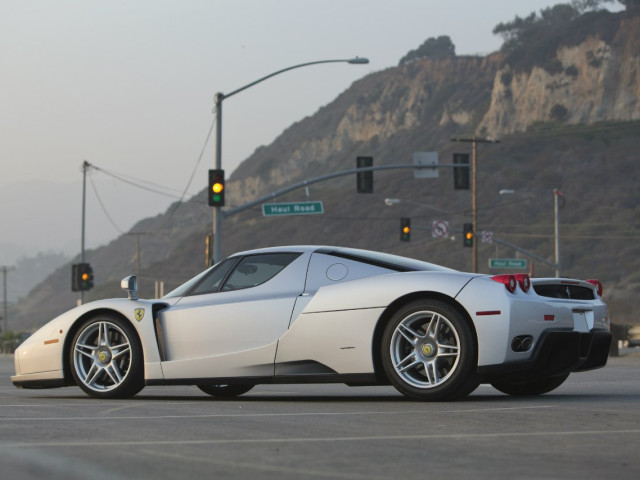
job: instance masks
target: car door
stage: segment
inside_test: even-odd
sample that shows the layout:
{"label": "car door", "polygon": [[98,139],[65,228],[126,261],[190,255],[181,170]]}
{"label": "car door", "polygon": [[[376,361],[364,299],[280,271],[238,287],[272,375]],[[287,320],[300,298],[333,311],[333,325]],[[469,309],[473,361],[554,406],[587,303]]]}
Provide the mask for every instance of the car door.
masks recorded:
{"label": "car door", "polygon": [[307,255],[294,252],[279,252],[229,258],[214,269],[172,307],[162,311],[159,316],[159,323],[164,345],[163,373],[166,379],[201,378],[257,377],[272,376],[274,371],[274,361],[278,340],[287,330],[296,299],[303,291],[308,259]]}

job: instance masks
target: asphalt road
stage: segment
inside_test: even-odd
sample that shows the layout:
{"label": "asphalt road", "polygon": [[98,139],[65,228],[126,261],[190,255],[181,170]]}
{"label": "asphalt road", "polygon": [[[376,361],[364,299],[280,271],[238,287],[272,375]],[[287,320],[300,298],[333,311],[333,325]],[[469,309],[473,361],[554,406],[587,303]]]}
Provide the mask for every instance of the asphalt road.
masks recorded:
{"label": "asphalt road", "polygon": [[640,349],[623,356],[610,359],[605,369],[572,375],[558,390],[544,396],[523,399],[505,396],[488,386],[482,386],[464,401],[444,403],[423,403],[406,400],[391,387],[353,388],[340,385],[308,385],[260,386],[234,401],[215,401],[194,387],[147,387],[134,399],[107,401],[89,399],[77,387],[48,390],[18,390],[8,380],[13,368],[11,356],[0,356],[0,477],[4,479],[44,478],[51,479],[101,479],[248,478],[299,479],[332,478],[344,479],[456,478],[548,478],[577,479],[593,478],[640,479]]}

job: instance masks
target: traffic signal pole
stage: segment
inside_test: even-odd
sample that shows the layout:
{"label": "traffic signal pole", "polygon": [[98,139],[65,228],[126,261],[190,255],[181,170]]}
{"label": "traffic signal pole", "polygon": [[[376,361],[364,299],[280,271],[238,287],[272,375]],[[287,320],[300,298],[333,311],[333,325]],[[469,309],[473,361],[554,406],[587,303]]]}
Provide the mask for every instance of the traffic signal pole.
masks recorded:
{"label": "traffic signal pole", "polygon": [[[477,141],[474,136],[472,146],[472,211],[472,220],[473,236],[478,229],[477,220]],[[478,242],[474,240],[472,250],[472,273],[478,273]]]}
{"label": "traffic signal pole", "polygon": [[[86,160],[83,163],[83,181],[82,204],[82,210],[81,233],[81,263],[85,265],[85,228],[86,196],[86,179],[87,171],[90,165]],[[84,290],[81,290],[81,304],[84,304],[84,298],[85,294]]]}
{"label": "traffic signal pole", "polygon": [[[222,170],[222,104],[225,97],[224,93],[217,93],[214,98],[215,102],[216,118],[216,140],[215,163],[215,170]],[[213,232],[212,230],[214,244],[213,247],[213,256],[212,265],[222,260],[221,234],[223,217],[220,205],[213,207]],[[233,94],[237,92],[232,92]]]}

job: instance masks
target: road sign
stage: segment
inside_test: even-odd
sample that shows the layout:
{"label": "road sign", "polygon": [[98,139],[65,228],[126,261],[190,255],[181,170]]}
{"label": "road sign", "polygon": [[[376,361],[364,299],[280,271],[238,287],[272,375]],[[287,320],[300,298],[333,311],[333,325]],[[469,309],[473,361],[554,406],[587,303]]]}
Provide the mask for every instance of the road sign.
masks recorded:
{"label": "road sign", "polygon": [[447,238],[449,231],[449,221],[437,220],[432,222],[432,237],[437,238]]}
{"label": "road sign", "polygon": [[414,152],[413,157],[413,165],[433,165],[437,168],[426,168],[414,169],[414,178],[418,179],[423,178],[437,178],[439,175],[439,171],[437,167],[438,163],[438,152]]}
{"label": "road sign", "polygon": [[309,202],[274,203],[262,204],[263,216],[278,216],[299,215],[322,214],[324,213],[322,201],[313,201]]}
{"label": "road sign", "polygon": [[528,263],[526,259],[489,259],[489,267],[496,269],[526,269]]}
{"label": "road sign", "polygon": [[493,231],[487,231],[483,230],[481,233],[481,239],[482,243],[493,243]]}

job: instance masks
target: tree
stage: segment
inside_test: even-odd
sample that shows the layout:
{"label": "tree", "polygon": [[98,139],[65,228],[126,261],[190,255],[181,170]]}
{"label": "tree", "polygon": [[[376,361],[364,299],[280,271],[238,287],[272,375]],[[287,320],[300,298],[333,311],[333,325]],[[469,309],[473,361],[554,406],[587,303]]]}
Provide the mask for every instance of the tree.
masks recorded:
{"label": "tree", "polygon": [[639,9],[640,7],[640,0],[618,0],[619,2],[620,3],[624,5],[627,10]]}
{"label": "tree", "polygon": [[[600,10],[604,3],[610,3],[615,0],[574,0],[570,3],[558,4],[540,11],[539,15],[533,12],[525,18],[515,17],[513,21],[499,24],[494,28],[493,33],[502,36],[505,42],[502,48],[508,51],[527,43],[545,38],[563,28],[587,12]],[[624,4],[640,4],[640,0],[617,0]]]}
{"label": "tree", "polygon": [[399,64],[402,65],[421,58],[434,58],[439,59],[444,58],[455,57],[455,46],[452,42],[449,36],[441,36],[436,38],[434,37],[428,38],[418,49],[409,51],[400,61]]}

